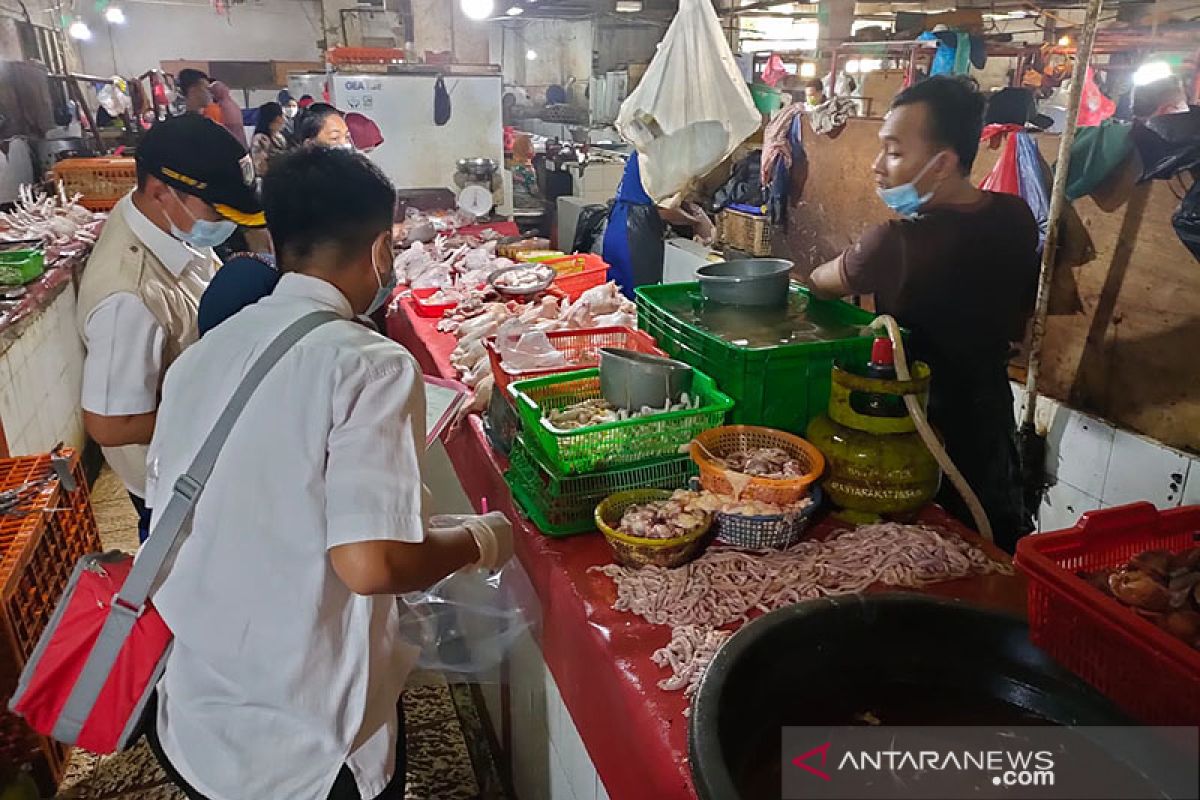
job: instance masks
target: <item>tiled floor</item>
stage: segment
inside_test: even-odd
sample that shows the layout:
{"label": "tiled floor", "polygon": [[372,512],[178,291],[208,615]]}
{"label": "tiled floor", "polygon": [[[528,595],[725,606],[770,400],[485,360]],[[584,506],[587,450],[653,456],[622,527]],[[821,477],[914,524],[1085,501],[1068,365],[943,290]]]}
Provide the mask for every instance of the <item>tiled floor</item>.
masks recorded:
{"label": "tiled floor", "polygon": [[[407,800],[502,800],[505,796],[469,685],[451,684],[439,673],[419,672],[410,677],[404,696],[408,740]],[[143,741],[129,752],[103,757],[77,751],[72,757],[58,795],[61,800],[184,800],[184,795],[169,783]],[[135,549],[137,545],[136,517],[121,483],[106,469],[93,488],[92,501],[105,548]]]}

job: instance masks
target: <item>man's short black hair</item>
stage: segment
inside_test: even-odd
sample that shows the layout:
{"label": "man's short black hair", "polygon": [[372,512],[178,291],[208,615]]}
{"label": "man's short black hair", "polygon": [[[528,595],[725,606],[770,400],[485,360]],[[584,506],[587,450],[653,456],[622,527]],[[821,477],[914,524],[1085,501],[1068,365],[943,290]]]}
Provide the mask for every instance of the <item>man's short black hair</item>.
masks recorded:
{"label": "man's short black hair", "polygon": [[294,127],[296,139],[302,143],[316,138],[320,133],[327,118],[335,114],[341,116],[341,112],[331,105],[324,103],[313,103],[301,111]]}
{"label": "man's short black hair", "polygon": [[930,125],[929,136],[939,145],[952,149],[957,155],[962,173],[969,174],[976,157],[982,130],[985,100],[973,78],[962,76],[935,76],[911,86],[897,94],[891,103],[892,108],[924,102],[929,111]]}
{"label": "man's short black hair", "polygon": [[1152,117],[1161,107],[1170,103],[1187,103],[1187,95],[1180,77],[1175,75],[1170,75],[1140,86],[1135,86],[1132,91],[1132,112],[1134,117],[1141,119]]}
{"label": "man's short black hair", "polygon": [[202,82],[206,84],[210,81],[208,77],[204,72],[191,68],[181,69],[178,75],[177,82],[178,88],[182,93],[187,94],[192,87]]}
{"label": "man's short black hair", "polygon": [[804,88],[811,88],[823,93],[824,91],[824,84],[820,79],[812,78],[804,82]]}
{"label": "man's short black hair", "polygon": [[344,150],[308,147],[296,149],[278,157],[263,180],[263,204],[267,223],[281,268],[286,271],[297,269],[318,245],[333,244],[346,255],[369,245],[381,232],[389,230],[393,222],[396,194],[392,183],[376,165],[362,154]]}

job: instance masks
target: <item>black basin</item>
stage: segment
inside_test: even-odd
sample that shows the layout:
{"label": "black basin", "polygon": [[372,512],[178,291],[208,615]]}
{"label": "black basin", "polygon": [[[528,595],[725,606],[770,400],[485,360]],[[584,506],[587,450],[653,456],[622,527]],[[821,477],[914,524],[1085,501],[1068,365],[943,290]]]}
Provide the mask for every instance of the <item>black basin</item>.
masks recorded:
{"label": "black basin", "polygon": [[1131,721],[1096,691],[1060,667],[1030,643],[1023,619],[951,601],[900,593],[818,599],[774,611],[746,625],[717,653],[692,704],[689,734],[692,774],[700,800],[754,800],[779,797],[780,733],[784,725],[862,725],[867,712],[886,725],[1129,725]]}

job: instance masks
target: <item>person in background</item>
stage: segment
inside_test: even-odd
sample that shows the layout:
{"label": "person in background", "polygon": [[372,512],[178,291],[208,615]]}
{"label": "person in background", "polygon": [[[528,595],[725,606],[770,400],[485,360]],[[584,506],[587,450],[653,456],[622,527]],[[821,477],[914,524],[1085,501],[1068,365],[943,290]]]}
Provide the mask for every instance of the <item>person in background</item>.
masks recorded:
{"label": "person in background", "polygon": [[[877,311],[891,315],[912,333],[908,341],[910,358],[928,362],[933,375],[928,407],[929,420],[944,438],[947,451],[980,500],[992,526],[996,543],[1011,553],[1018,538],[1032,530],[1030,513],[1024,508],[1007,365],[1012,342],[1021,340],[1033,308],[1039,269],[1038,228],[1028,205],[1017,195],[980,191],[970,180],[983,123],[984,100],[975,85],[963,78],[936,76],[898,93],[880,131],[881,149],[872,167],[879,196],[900,218],[869,229],[859,241],[834,260],[815,269],[807,280],[816,293],[829,297],[874,294]],[[966,505],[946,480],[938,501],[960,521],[973,522]]]}
{"label": "person in background", "polygon": [[213,101],[213,97],[209,87],[210,81],[207,75],[200,70],[185,68],[180,71],[176,83],[179,101],[182,108],[178,113],[186,113],[203,114],[205,110]]}
{"label": "person in background", "polygon": [[323,103],[313,103],[298,117],[296,125],[296,136],[298,144],[305,145],[312,144],[320,147],[352,149],[353,145],[348,127],[341,112],[329,104]]}
{"label": "person in background", "polygon": [[264,207],[284,273],[274,293],[221,325],[185,353],[168,373],[149,459],[156,477],[150,496],[160,509],[257,356],[288,326],[314,311],[332,311],[343,318],[315,329],[284,354],[249,400],[195,507],[191,528],[153,601],[174,636],[148,725],[147,740],[167,774],[192,799],[286,798],[290,800],[401,800],[404,796],[405,733],[399,698],[418,652],[400,638],[397,594],[422,590],[466,566],[496,571],[512,556],[512,528],[503,514],[427,519],[422,467],[426,436],[423,379],[418,363],[402,346],[351,320],[375,308],[389,292],[394,188],[379,169],[360,153],[302,147],[279,158],[263,182]]}
{"label": "person in background", "polygon": [[805,101],[808,107],[814,107],[824,104],[827,100],[825,93],[823,81],[813,78],[805,82],[804,87]]}
{"label": "person in background", "polygon": [[284,127],[282,132],[289,145],[295,144],[295,121],[300,109],[297,100],[293,98],[288,90],[284,89],[278,93],[277,100],[282,109],[285,120]]}
{"label": "person in background", "polygon": [[283,110],[277,102],[268,102],[259,107],[256,127],[252,138],[250,151],[256,175],[260,177],[266,176],[270,159],[288,150],[288,144],[283,132],[286,120]]}
{"label": "person in background", "polygon": [[210,86],[212,98],[216,108],[216,121],[228,130],[241,145],[245,148],[247,144],[241,109],[233,98],[228,86],[220,81],[213,81]]}
{"label": "person in background", "polygon": [[1190,112],[1188,98],[1181,79],[1177,76],[1171,75],[1143,85],[1134,87],[1132,93],[1132,114],[1134,119],[1142,121],[1164,115]]}
{"label": "person in background", "polygon": [[305,94],[300,97],[298,103],[299,110],[305,110],[315,102],[313,95]]}
{"label": "person in background", "polygon": [[136,154],[137,188],[118,202],[108,218],[82,276],[78,292],[78,323],[85,347],[81,405],[86,432],[100,446],[109,465],[124,484],[139,515],[139,536],[145,540],[150,518],[146,506],[146,448],[155,429],[162,376],[179,355],[197,339],[197,307],[219,261],[211,249],[229,237],[238,225],[262,226],[262,212],[252,188],[253,176],[248,153],[220,127],[200,115],[187,114],[157,123],[144,135]]}

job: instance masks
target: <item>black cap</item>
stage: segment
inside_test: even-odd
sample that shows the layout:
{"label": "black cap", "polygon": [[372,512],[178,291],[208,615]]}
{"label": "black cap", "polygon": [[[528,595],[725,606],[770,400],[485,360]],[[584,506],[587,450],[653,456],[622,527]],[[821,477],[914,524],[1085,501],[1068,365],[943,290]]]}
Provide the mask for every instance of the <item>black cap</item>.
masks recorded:
{"label": "black cap", "polygon": [[249,154],[227,129],[207,118],[197,114],[185,114],[155,124],[144,136],[136,151],[136,162],[144,172],[181,191],[198,197],[210,205],[222,216],[243,226],[258,227],[265,225],[261,204],[254,190],[254,170]]}

